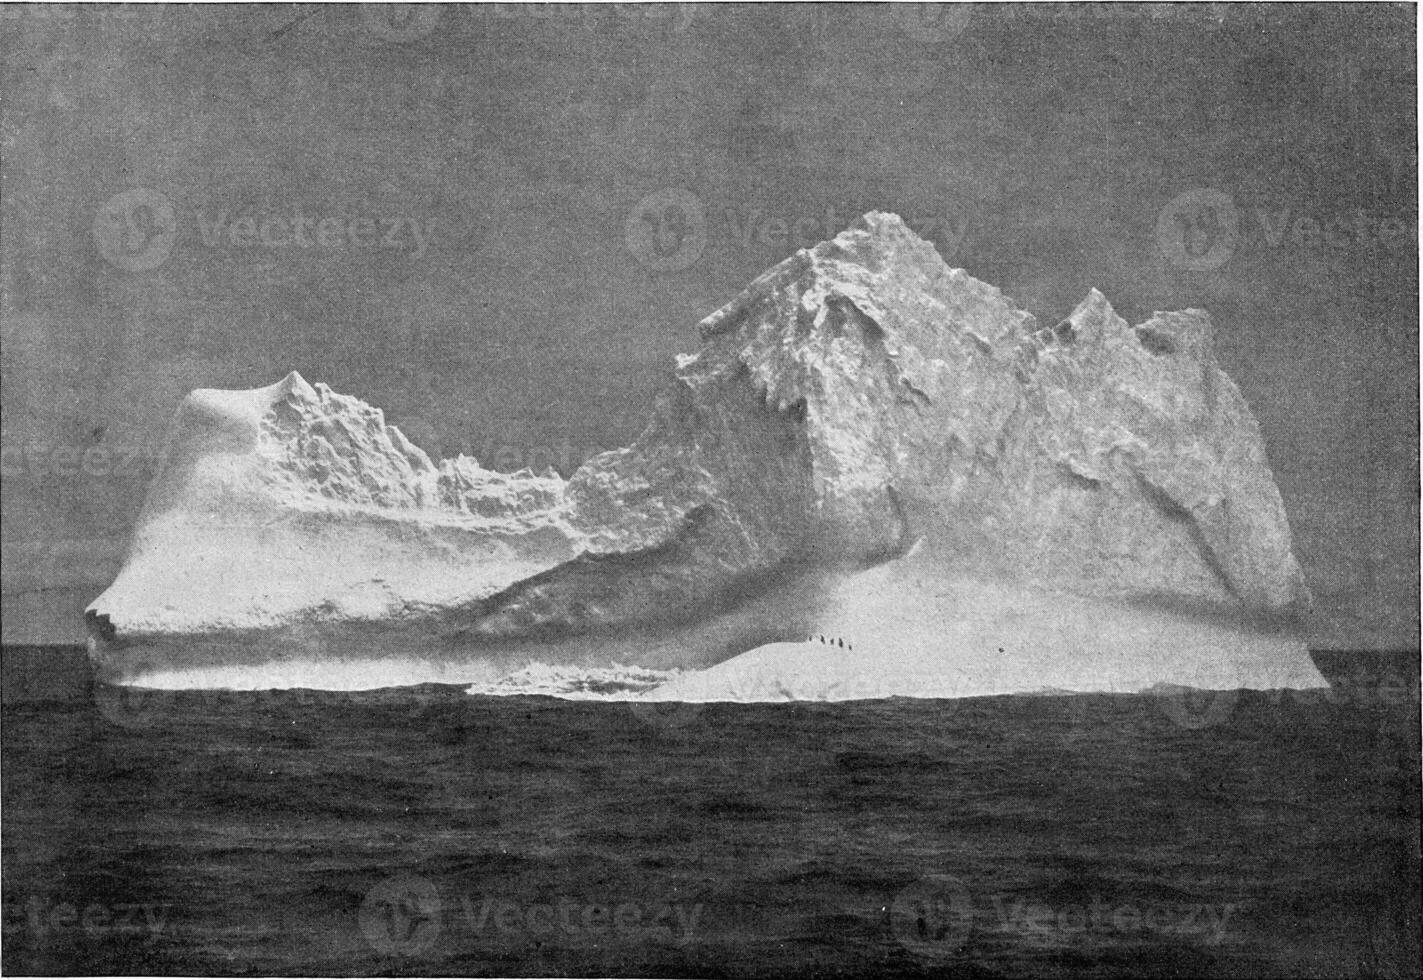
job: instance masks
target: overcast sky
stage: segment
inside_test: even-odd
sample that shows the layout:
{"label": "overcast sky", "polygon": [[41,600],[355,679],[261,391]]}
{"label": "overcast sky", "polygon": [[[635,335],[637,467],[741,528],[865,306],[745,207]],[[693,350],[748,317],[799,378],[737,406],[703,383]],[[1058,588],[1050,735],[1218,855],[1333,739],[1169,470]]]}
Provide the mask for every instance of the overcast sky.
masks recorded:
{"label": "overcast sky", "polygon": [[562,468],[635,437],[677,352],[696,349],[695,325],[771,264],[838,231],[868,208],[898,211],[954,265],[998,286],[1047,323],[1056,323],[1095,285],[1134,323],[1158,309],[1205,307],[1215,319],[1219,357],[1258,416],[1318,609],[1311,640],[1322,647],[1418,646],[1418,376],[1415,26],[1411,7],[1311,5],[905,9],[847,6],[364,9],[330,6],[0,8],[2,262],[5,641],[78,639],[77,612],[111,580],[173,410],[191,388],[266,385],[292,369],[377,405],[432,453],[471,452],[487,466]]}

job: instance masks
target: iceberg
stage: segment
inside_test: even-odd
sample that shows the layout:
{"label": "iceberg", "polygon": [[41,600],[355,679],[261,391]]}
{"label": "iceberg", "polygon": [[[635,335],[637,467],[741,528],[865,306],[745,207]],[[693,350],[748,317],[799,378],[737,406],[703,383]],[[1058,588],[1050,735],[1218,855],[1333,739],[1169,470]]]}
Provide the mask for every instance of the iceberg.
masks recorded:
{"label": "iceberg", "polygon": [[[434,462],[370,405],[293,375],[255,391],[193,391],[179,409],[119,576],[87,609],[91,657],[103,681],[161,686],[353,688],[428,682],[490,684],[542,665],[674,672],[646,699],[747,700],[1009,693],[1024,690],[1144,690],[1160,684],[1231,687],[1325,687],[1295,629],[1311,598],[1291,549],[1288,521],[1254,416],[1215,358],[1209,316],[1200,310],[1158,314],[1132,328],[1095,289],[1066,319],[1046,329],[995,288],[951,267],[895,215],[871,211],[834,239],[795,253],[701,323],[702,350],[681,357],[634,443],[589,459],[572,475],[491,472],[467,456]],[[849,641],[845,649],[804,640],[830,633]]]}

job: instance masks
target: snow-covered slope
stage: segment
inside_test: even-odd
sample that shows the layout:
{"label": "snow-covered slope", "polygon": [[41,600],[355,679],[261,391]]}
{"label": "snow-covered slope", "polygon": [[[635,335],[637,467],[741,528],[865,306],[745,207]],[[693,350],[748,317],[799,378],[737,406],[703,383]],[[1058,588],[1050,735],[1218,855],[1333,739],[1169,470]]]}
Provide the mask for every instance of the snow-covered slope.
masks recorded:
{"label": "snow-covered slope", "polygon": [[702,671],[685,672],[639,697],[651,701],[834,701],[889,697],[954,698],[987,695],[1083,691],[1132,693],[1172,687],[1221,690],[1324,687],[1325,683],[1298,641],[1279,631],[1176,610],[1075,595],[1008,582],[941,578],[931,557],[921,552],[840,579],[828,588],[830,599],[809,639],[764,645]]}
{"label": "snow-covered slope", "polygon": [[[838,237],[783,261],[702,324],[703,350],[682,358],[635,443],[591,459],[571,477],[492,474],[466,458],[434,464],[368,405],[297,377],[251,392],[194,392],[182,408],[122,573],[88,611],[95,657],[107,677],[128,680],[186,671],[190,682],[233,684],[242,671],[330,684],[490,678],[540,662],[668,668],[710,666],[762,645],[825,631],[851,609],[898,627],[862,649],[905,668],[969,657],[981,677],[1047,658],[1053,629],[1110,615],[1131,626],[1151,661],[1170,662],[1172,651],[1211,650],[1229,662],[1249,662],[1238,643],[1309,663],[1300,644],[1280,638],[1308,600],[1257,426],[1238,390],[1216,363],[1205,313],[1159,314],[1133,329],[1094,290],[1069,318],[1045,330],[996,290],[949,266],[894,215],[871,212]],[[1157,668],[1127,674],[1127,646],[1116,661],[1063,656],[1056,676],[1064,688],[1157,677]],[[925,646],[935,624],[976,623],[941,656]],[[883,590],[864,571],[912,568],[914,579]],[[973,642],[1012,624],[1034,643]],[[995,595],[1012,595],[1007,618],[988,614]]]}
{"label": "snow-covered slope", "polygon": [[126,639],[168,639],[366,622],[420,619],[438,610],[487,596],[572,557],[583,547],[581,536],[567,525],[563,480],[556,475],[500,474],[483,470],[465,456],[435,465],[376,409],[319,384],[315,389],[294,373],[275,385],[250,391],[195,390],[180,407],[166,447],[163,466],[150,489],[123,568],[115,582],[90,608],[91,631],[102,640]]}

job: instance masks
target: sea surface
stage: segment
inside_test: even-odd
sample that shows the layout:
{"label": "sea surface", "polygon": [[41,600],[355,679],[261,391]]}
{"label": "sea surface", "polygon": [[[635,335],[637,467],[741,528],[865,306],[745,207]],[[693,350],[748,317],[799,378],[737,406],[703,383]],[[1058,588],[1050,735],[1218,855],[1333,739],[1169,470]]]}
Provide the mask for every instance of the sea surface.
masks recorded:
{"label": "sea surface", "polygon": [[85,683],[79,651],[6,649],[3,749],[3,969],[6,974],[789,976],[1415,976],[1419,974],[1419,729],[1417,656],[1315,658],[1336,686],[1326,693],[1254,692],[877,701],[839,704],[649,705],[531,695],[494,696],[439,686],[358,692],[128,692]]}

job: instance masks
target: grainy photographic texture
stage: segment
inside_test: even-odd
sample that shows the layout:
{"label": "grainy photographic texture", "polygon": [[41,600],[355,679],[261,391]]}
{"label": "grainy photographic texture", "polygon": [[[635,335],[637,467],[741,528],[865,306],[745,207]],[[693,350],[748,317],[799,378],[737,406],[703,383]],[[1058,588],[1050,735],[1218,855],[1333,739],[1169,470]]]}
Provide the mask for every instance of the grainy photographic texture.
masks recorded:
{"label": "grainy photographic texture", "polygon": [[3,969],[7,974],[765,976],[1413,976],[1419,974],[1419,472],[1416,8],[1405,5],[4,5],[0,7],[0,307],[3,324]]}

